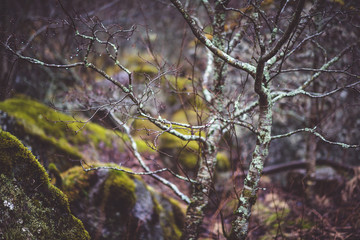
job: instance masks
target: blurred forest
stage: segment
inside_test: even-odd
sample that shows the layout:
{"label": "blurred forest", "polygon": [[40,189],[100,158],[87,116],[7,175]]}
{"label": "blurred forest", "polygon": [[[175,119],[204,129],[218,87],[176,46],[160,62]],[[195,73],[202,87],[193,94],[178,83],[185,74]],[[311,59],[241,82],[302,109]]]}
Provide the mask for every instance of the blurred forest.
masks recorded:
{"label": "blurred forest", "polygon": [[[241,204],[241,196],[245,196],[244,180],[249,173],[261,130],[261,108],[254,105],[261,97],[254,88],[259,70],[240,69],[213,53],[193,31],[172,0],[120,0],[56,1],[26,0],[16,1],[2,0],[0,14],[0,126],[20,139],[34,154],[52,177],[50,163],[55,163],[65,180],[65,172],[75,165],[91,169],[110,163],[133,173],[140,173],[144,182],[161,193],[177,200],[185,214],[185,230],[192,213],[188,208],[194,201],[203,167],[208,168],[209,182],[200,192],[207,198],[200,223],[196,231],[200,239],[233,239],[235,213]],[[272,64],[267,60],[263,78],[272,98],[288,94],[272,104],[272,119],[268,152],[262,162],[261,179],[255,191],[255,203],[249,204],[252,211],[246,239],[360,239],[360,49],[360,3],[356,0],[305,0],[223,1],[184,0],[180,2],[201,30],[201,34],[234,59],[257,67],[263,55],[261,40],[267,49],[275,49],[296,13],[299,2],[303,2],[299,21],[276,55],[276,62]],[[97,230],[89,230],[83,222],[92,239],[113,239]],[[301,94],[289,94],[304,83],[305,79],[312,79]],[[70,201],[70,209],[82,222],[86,217],[77,212],[79,201],[74,206]],[[31,124],[25,123],[32,116],[42,116],[43,125],[32,118]],[[221,27],[216,25],[217,12],[224,18]],[[33,126],[40,129],[46,126],[43,135],[38,135]],[[61,133],[55,133],[53,127],[62,124]],[[16,125],[19,118],[24,120],[20,129]],[[212,158],[213,169],[207,165]],[[220,131],[214,126],[220,121]],[[66,194],[69,190],[59,187]],[[235,114],[244,110],[244,115]]]}

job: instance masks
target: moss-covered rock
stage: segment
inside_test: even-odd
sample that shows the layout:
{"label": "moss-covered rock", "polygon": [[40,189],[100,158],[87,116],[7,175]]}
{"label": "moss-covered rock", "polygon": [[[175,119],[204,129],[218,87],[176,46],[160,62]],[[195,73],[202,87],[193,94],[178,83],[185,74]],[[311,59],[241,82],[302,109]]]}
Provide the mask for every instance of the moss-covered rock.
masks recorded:
{"label": "moss-covered rock", "polygon": [[[81,121],[81,118],[75,118],[57,111],[36,101],[23,96],[19,96],[0,103],[0,126],[13,134],[26,143],[26,145],[31,146],[35,154],[40,156],[40,161],[46,166],[51,162],[55,163],[57,168],[62,171],[78,164],[80,159],[90,162],[104,161],[108,162],[119,156],[125,147],[122,139],[128,139],[121,133],[110,130],[90,122],[85,123]],[[141,151],[147,151],[151,148],[144,147],[139,139],[137,144],[141,146]]]}
{"label": "moss-covered rock", "polygon": [[52,185],[45,170],[32,154],[21,142],[8,132],[0,130],[0,193],[0,239],[91,239],[84,228],[82,223],[70,213],[67,197],[57,188]]}
{"label": "moss-covered rock", "polygon": [[[120,171],[104,169],[95,171],[86,172],[80,167],[74,167],[62,174],[63,182],[63,191],[68,195],[71,209],[77,217],[81,219],[93,239],[179,239],[181,234],[180,230],[184,215],[176,204],[176,200],[170,200],[164,196],[153,191],[144,183],[140,177],[129,175]],[[172,212],[176,210],[176,216]],[[108,166],[116,166],[114,165],[105,165]]]}

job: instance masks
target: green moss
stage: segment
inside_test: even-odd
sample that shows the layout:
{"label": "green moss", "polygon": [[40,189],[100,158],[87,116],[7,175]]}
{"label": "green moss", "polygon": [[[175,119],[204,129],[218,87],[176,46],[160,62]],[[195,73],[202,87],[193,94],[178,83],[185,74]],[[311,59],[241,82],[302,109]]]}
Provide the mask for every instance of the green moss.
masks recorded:
{"label": "green moss", "polygon": [[70,203],[78,201],[82,199],[88,195],[88,190],[89,192],[91,182],[90,179],[95,173],[94,171],[90,172],[85,172],[81,166],[76,166],[61,174],[63,181],[63,187],[62,189],[67,196],[68,196]]}
{"label": "green moss", "polygon": [[[85,128],[84,130],[85,130],[84,134],[88,136],[91,140],[95,147],[96,147],[102,142],[108,147],[113,147],[113,143],[114,139],[119,140],[119,137],[124,137],[123,133],[116,131],[117,132],[112,131],[93,123],[88,123]],[[123,145],[122,148],[119,150],[123,150]]]}
{"label": "green moss", "polygon": [[54,163],[50,163],[48,167],[48,170],[51,178],[53,176],[55,180],[55,186],[61,189],[62,187],[62,179],[60,173],[60,172]]}
{"label": "green moss", "polygon": [[57,188],[49,183],[49,178],[45,170],[26,147],[23,146],[19,140],[9,133],[4,131],[0,131],[0,164],[3,168],[0,168],[0,202],[5,204],[0,204],[1,217],[0,226],[0,232],[3,236],[7,236],[13,239],[12,237],[17,237],[17,239],[90,239],[89,234],[85,231],[81,222],[72,215],[70,213],[67,197]]}
{"label": "green moss", "polygon": [[195,154],[190,152],[184,151],[180,153],[179,158],[178,158],[180,163],[182,166],[183,167],[188,170],[194,170],[198,165],[198,156]]}
{"label": "green moss", "polygon": [[188,123],[194,125],[198,125],[198,124],[200,117],[196,111],[190,110],[178,110],[172,117],[172,121],[178,122],[181,123]]}
{"label": "green moss", "polygon": [[58,112],[40,103],[19,95],[17,98],[12,98],[0,103],[0,110],[3,110],[16,119],[18,125],[21,126],[26,133],[35,136],[44,141],[49,143],[76,158],[81,157],[80,151],[71,145],[71,143],[78,143],[85,142],[86,138],[80,134],[75,134],[75,131],[79,129],[82,124],[74,122],[74,118]]}
{"label": "green moss", "polygon": [[182,77],[178,77],[171,75],[167,75],[164,79],[163,77],[163,82],[165,83],[167,82],[170,86],[172,88],[177,91],[186,92],[192,92],[192,81],[187,78]]}
{"label": "green moss", "polygon": [[55,162],[60,170],[65,170],[77,163],[76,162],[64,161],[63,157],[74,159],[82,159],[88,162],[96,161],[96,154],[88,155],[83,153],[81,149],[89,149],[88,144],[96,151],[98,150],[103,151],[103,147],[112,148],[117,147],[119,152],[124,150],[124,145],[122,139],[128,140],[125,135],[117,131],[112,131],[90,122],[84,123],[81,118],[74,118],[59,112],[40,103],[32,100],[23,96],[19,96],[0,103],[0,110],[7,112],[7,114],[15,119],[16,123],[16,129],[13,133],[22,138],[26,138],[31,137],[31,142],[39,146],[47,152],[46,157],[49,162]]}
{"label": "green moss", "polygon": [[[180,139],[175,136],[168,133],[165,133],[160,136],[160,150],[167,153],[172,156],[172,161],[174,161],[172,165],[176,165],[176,160],[185,168],[189,170],[194,170],[198,166],[199,150],[199,146],[198,142],[194,141],[184,141]],[[181,131],[185,132],[185,130],[179,130]]]}
{"label": "green moss", "polygon": [[132,72],[138,73],[155,74],[159,72],[159,71],[155,66],[148,64],[141,64],[134,67],[131,67]]}
{"label": "green moss", "polygon": [[170,202],[172,207],[172,211],[174,215],[174,218],[175,222],[179,229],[184,229],[182,228],[186,225],[185,224],[186,206],[181,205],[180,202],[172,198],[168,198],[168,199]]}
{"label": "green moss", "polygon": [[20,170],[24,171],[21,180],[25,182],[32,180],[36,181],[40,183],[45,182],[49,182],[49,179],[45,171],[44,167],[40,164],[26,147],[24,147],[20,141],[12,135],[10,133],[0,130],[0,164],[1,166],[0,173],[4,174],[10,177],[16,172]]}
{"label": "green moss", "polygon": [[147,144],[144,140],[140,139],[139,140],[135,140],[138,150],[139,153],[143,153],[147,152],[148,153],[155,153],[156,151],[147,145]]}
{"label": "green moss", "polygon": [[229,171],[231,167],[231,164],[229,159],[226,153],[224,152],[218,152],[216,156],[217,161],[216,166],[216,170],[222,172]]}
{"label": "green moss", "polygon": [[[17,98],[12,98],[0,103],[0,109],[6,112],[11,116],[15,118],[20,125],[24,127],[24,130],[29,134],[35,135],[58,146],[60,148],[64,149],[64,151],[73,153],[78,156],[82,156],[81,155],[75,145],[79,145],[87,143],[90,139],[94,144],[96,148],[100,142],[104,142],[108,147],[112,147],[112,140],[116,137],[116,133],[91,122],[85,124],[81,118],[74,118],[68,115],[61,113],[38,102],[22,96],[18,96]],[[117,134],[123,135],[121,133],[117,132]]]}
{"label": "green moss", "polygon": [[133,131],[134,136],[141,136],[145,138],[147,138],[147,136],[149,136],[155,131],[159,131],[160,129],[151,122],[149,120],[142,118],[137,118],[139,119],[135,119],[132,125]]}
{"label": "green moss", "polygon": [[184,211],[179,202],[174,199],[170,198],[158,193],[150,187],[149,190],[152,194],[153,198],[155,212],[160,216],[160,223],[163,233],[164,239],[173,240],[177,240],[181,238],[182,232],[185,222],[185,209]]}
{"label": "green moss", "polygon": [[[112,214],[116,212],[125,212],[132,209],[136,202],[135,185],[133,177],[123,172],[114,170],[98,170],[101,171],[108,171],[106,179],[101,187],[101,201],[105,207],[106,214]],[[85,172],[79,165],[70,169],[62,174],[63,182],[63,190],[68,197],[69,197],[70,203],[75,203],[87,198],[90,190],[92,189],[98,178],[96,171]],[[96,164],[92,167],[106,166],[119,167],[117,164]]]}
{"label": "green moss", "polygon": [[138,73],[155,74],[159,72],[159,71],[155,66],[150,63],[153,59],[153,57],[152,56],[146,53],[138,53],[134,54],[130,54],[123,56],[123,64],[129,68],[131,72]]}
{"label": "green moss", "polygon": [[129,213],[134,206],[136,202],[135,185],[134,181],[126,174],[124,172],[118,171],[110,170],[107,178],[104,184],[103,189],[103,201],[105,204],[105,211],[107,215],[112,215],[113,213],[118,211],[124,214]]}

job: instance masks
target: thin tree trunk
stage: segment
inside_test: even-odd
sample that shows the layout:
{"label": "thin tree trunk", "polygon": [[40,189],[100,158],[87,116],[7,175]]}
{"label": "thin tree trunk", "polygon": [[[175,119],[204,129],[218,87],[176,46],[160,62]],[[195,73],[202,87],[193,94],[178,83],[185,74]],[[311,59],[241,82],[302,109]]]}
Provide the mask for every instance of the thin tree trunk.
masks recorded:
{"label": "thin tree trunk", "polygon": [[214,163],[216,159],[216,152],[212,152],[206,156],[202,157],[198,174],[196,179],[197,183],[193,185],[193,191],[191,197],[191,202],[187,209],[184,229],[182,239],[186,240],[193,239],[197,239],[200,232],[200,227],[203,221],[204,215],[204,210],[207,205],[209,201],[208,196],[211,188],[211,184],[214,170]]}
{"label": "thin tree trunk", "polygon": [[254,150],[251,163],[248,172],[244,181],[244,187],[241,192],[239,199],[238,207],[235,212],[235,219],[232,224],[232,228],[231,233],[229,239],[233,240],[244,239],[246,238],[248,231],[248,227],[251,214],[251,207],[256,203],[258,187],[264,164],[264,162],[268,154],[269,145],[271,140],[272,114],[272,110],[270,105],[265,106],[261,106],[260,109],[259,125],[258,128],[259,133],[257,137],[255,150]]}
{"label": "thin tree trunk", "polygon": [[[204,210],[209,201],[209,195],[213,180],[215,165],[216,164],[217,146],[221,139],[221,133],[220,122],[215,121],[215,122],[209,129],[207,134],[208,142],[207,146],[203,146],[203,148],[200,165],[197,177],[197,184],[193,188],[193,192],[191,196],[191,202],[187,209],[185,226],[182,238],[184,240],[193,239],[197,239],[200,232],[200,227],[204,217]],[[213,77],[212,81],[208,81],[205,86],[206,89],[212,89],[216,96],[208,98],[220,111],[224,110],[222,105],[223,103],[219,100],[223,94],[223,89],[227,73],[227,64],[222,59],[215,55],[213,58],[211,55],[211,60],[208,64],[212,73]],[[224,34],[225,16],[225,11],[223,7],[224,2],[220,1],[216,1],[213,19],[213,41],[215,46],[222,50],[225,50]]]}

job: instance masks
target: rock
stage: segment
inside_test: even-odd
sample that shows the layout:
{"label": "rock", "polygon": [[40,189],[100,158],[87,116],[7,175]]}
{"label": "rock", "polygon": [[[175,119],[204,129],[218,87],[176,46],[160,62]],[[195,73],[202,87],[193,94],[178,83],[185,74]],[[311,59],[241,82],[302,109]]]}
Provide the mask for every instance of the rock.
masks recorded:
{"label": "rock", "polygon": [[82,222],[71,214],[67,197],[57,188],[52,185],[45,170],[28,149],[15,137],[7,132],[0,130],[0,193],[0,239],[65,239],[77,239],[82,240],[91,239],[88,233],[84,228]]}
{"label": "rock", "polygon": [[[121,138],[127,139],[125,135],[120,132],[104,128],[97,124],[87,122],[83,119],[79,117],[74,117],[64,114],[38,102],[30,99],[24,96],[17,96],[16,98],[8,99],[4,102],[0,102],[0,125],[2,129],[7,131],[19,138],[26,146],[31,147],[32,152],[37,156],[39,160],[46,168],[51,163],[55,163],[60,172],[64,171],[75,165],[80,165],[80,159],[89,163],[94,162],[111,162],[115,159],[120,159],[125,154],[125,145]],[[145,152],[151,148],[144,146],[143,141],[136,139],[141,151]]]}
{"label": "rock", "polygon": [[156,192],[146,185],[140,177],[127,174],[120,171],[104,169],[94,171],[86,172],[80,167],[74,167],[62,174],[63,180],[63,191],[69,196],[71,211],[82,220],[92,239],[96,240],[103,239],[175,239],[179,239],[181,235],[180,229],[183,227],[184,214],[176,201],[168,198],[163,195]]}

